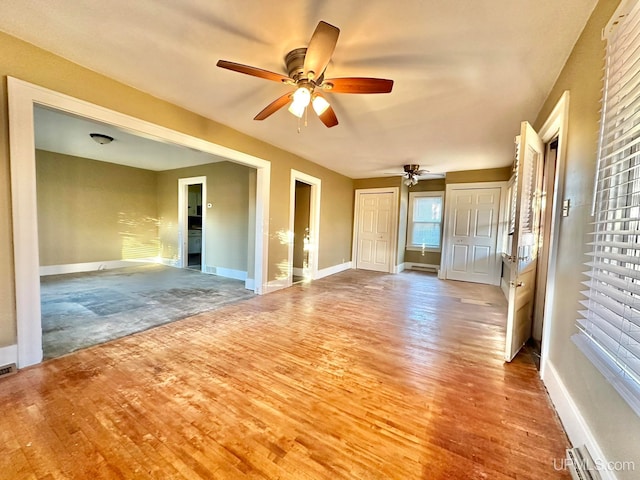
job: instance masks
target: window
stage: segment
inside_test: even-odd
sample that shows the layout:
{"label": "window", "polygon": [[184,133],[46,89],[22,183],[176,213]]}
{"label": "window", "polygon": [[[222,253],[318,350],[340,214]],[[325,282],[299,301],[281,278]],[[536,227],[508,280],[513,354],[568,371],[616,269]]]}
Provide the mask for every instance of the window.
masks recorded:
{"label": "window", "polygon": [[407,245],[407,249],[435,250],[440,251],[441,247],[441,233],[443,197],[443,192],[411,192],[409,195],[409,220],[408,224]]}
{"label": "window", "polygon": [[605,74],[594,202],[594,222],[588,266],[584,305],[585,309],[579,312],[583,318],[578,321],[579,332],[572,339],[636,412],[640,416],[640,98],[639,65],[640,57],[640,2],[635,1],[623,20],[617,11],[610,25],[619,20],[617,27],[608,35]]}

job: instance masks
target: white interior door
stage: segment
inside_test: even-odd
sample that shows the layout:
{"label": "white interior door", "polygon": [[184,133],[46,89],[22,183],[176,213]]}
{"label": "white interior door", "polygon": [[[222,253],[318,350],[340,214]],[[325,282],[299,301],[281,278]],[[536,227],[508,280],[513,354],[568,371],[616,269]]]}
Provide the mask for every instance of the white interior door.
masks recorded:
{"label": "white interior door", "polygon": [[394,194],[390,192],[382,193],[359,193],[357,236],[356,268],[386,272],[390,272],[393,249],[394,201]]}
{"label": "white interior door", "polygon": [[446,268],[446,279],[489,284],[498,284],[500,276],[498,258],[496,254],[499,218],[501,188],[497,187],[481,188],[467,188],[453,189],[447,195],[448,244],[447,248],[448,256]]}
{"label": "white interior door", "polygon": [[538,135],[527,122],[522,122],[520,141],[516,159],[516,181],[515,223],[512,235],[512,250],[508,260],[510,267],[510,277],[508,299],[508,312],[506,333],[505,360],[511,361],[530,337],[532,332],[532,316],[535,287],[539,233],[542,174],[544,158],[544,146]]}

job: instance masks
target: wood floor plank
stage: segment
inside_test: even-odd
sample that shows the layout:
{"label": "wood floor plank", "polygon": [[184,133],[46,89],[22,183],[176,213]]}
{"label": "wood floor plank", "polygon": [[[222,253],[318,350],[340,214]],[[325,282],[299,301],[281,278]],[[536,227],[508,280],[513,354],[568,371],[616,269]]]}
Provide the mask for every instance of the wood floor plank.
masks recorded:
{"label": "wood floor plank", "polygon": [[0,381],[0,403],[5,413],[0,419],[0,459],[0,467],[15,478],[170,479],[521,479],[569,479],[569,473],[552,468],[564,457],[568,442],[531,360],[522,355],[509,365],[502,361],[506,304],[498,287],[437,280],[436,276],[415,272],[391,275],[360,271],[349,271],[169,324],[34,366]]}

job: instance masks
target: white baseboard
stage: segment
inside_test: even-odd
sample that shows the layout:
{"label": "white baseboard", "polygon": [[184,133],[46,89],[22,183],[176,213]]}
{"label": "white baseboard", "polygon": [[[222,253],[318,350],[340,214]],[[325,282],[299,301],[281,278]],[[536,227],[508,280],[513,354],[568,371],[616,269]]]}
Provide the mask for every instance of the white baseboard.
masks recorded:
{"label": "white baseboard", "polygon": [[18,364],[18,350],[17,345],[8,345],[10,346],[0,347],[0,366],[3,366],[11,364]]}
{"label": "white baseboard", "polygon": [[272,280],[267,283],[264,289],[263,293],[265,294],[272,293],[279,290],[289,287],[289,277],[283,277],[285,278]]}
{"label": "white baseboard", "polygon": [[178,268],[180,268],[178,259],[170,258],[163,258],[157,257],[159,258],[154,259],[155,263],[161,264],[167,266]]}
{"label": "white baseboard", "polygon": [[238,270],[221,267],[209,266],[205,266],[204,271],[206,273],[211,273],[222,277],[234,279],[239,280],[246,281],[247,277],[247,272]]}
{"label": "white baseboard", "polygon": [[250,290],[255,291],[255,279],[250,278],[246,278],[248,279],[245,279],[245,288]]}
{"label": "white baseboard", "polygon": [[349,261],[344,263],[318,270],[315,279],[319,279],[348,270],[352,268],[352,262]]}
{"label": "white baseboard", "polygon": [[[574,447],[580,447],[585,446],[596,464],[604,465],[608,464],[603,452],[591,430],[561,379],[557,371],[550,362],[546,362],[543,380],[553,404],[558,414],[569,439]],[[618,480],[613,471],[603,469],[598,471],[603,480]]]}
{"label": "white baseboard", "polygon": [[405,269],[415,270],[419,270],[428,271],[434,273],[438,273],[440,269],[440,265],[422,263],[416,262],[405,262],[404,265]]}
{"label": "white baseboard", "polygon": [[508,300],[509,290],[509,284],[506,278],[502,277],[501,280],[500,286],[503,293]]}
{"label": "white baseboard", "polygon": [[298,276],[304,276],[305,273],[304,268],[294,267],[293,268],[293,275]]}
{"label": "white baseboard", "polygon": [[400,273],[406,269],[407,267],[407,263],[401,263],[403,264],[396,265],[394,268],[394,273]]}
{"label": "white baseboard", "polygon": [[40,276],[86,272],[103,270],[133,266],[137,264],[153,263],[157,263],[159,259],[153,258],[140,258],[142,259],[122,260],[116,260],[93,262],[44,266],[40,266]]}

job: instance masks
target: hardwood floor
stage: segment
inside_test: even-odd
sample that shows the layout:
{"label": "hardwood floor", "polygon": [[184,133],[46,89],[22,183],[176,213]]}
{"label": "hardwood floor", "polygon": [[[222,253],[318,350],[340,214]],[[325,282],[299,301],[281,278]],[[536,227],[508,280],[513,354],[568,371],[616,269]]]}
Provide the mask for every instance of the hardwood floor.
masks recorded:
{"label": "hardwood floor", "polygon": [[169,479],[173,478],[232,479],[550,479],[571,478],[566,471],[555,471],[569,445],[531,361],[523,357],[506,366],[502,360],[506,303],[498,287],[437,280],[433,275],[413,272],[391,275],[349,270],[324,279],[260,297],[51,360],[0,381],[0,477],[11,479]]}

